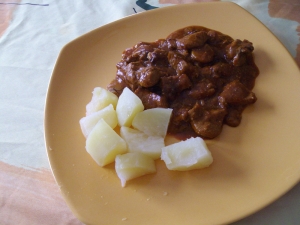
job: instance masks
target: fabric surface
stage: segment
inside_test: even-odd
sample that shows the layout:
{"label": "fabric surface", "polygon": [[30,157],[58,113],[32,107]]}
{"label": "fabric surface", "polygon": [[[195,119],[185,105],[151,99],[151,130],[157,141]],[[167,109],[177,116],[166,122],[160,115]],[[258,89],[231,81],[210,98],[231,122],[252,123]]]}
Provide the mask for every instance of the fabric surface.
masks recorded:
{"label": "fabric surface", "polygon": [[[5,0],[0,2],[0,225],[36,225],[82,224],[79,220],[74,216],[63,200],[51,172],[44,145],[43,121],[45,97],[50,76],[59,52],[64,45],[75,38],[95,28],[132,14],[167,6],[195,2],[205,2],[209,0],[174,0],[122,1],[112,0],[108,1],[74,0],[57,1],[53,0],[31,1],[13,1]],[[286,47],[300,68],[300,2],[296,0],[235,0],[235,2],[250,12],[269,28]],[[256,224],[260,225],[267,224],[277,225],[282,224],[300,224],[300,183],[286,194],[275,202],[251,216],[234,223],[235,225]]]}

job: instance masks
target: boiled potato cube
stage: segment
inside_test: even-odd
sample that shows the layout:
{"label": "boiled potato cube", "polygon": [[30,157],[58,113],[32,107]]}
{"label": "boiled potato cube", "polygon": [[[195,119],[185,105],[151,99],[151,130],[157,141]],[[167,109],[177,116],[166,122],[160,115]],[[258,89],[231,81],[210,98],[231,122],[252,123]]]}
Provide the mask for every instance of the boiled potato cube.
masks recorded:
{"label": "boiled potato cube", "polygon": [[120,178],[122,187],[124,187],[125,186],[127,181],[147,174],[154,173],[156,172],[156,169],[154,160],[150,157],[145,155],[145,154],[137,152],[130,152],[132,153],[127,153],[122,155],[118,155],[115,160],[115,169],[118,176]]}
{"label": "boiled potato cube", "polygon": [[97,163],[98,165],[103,166],[113,162],[118,154],[122,154],[127,152],[127,145],[125,141],[102,119],[100,119],[88,136],[86,142],[86,150]]}
{"label": "boiled potato cube", "polygon": [[116,107],[118,101],[118,97],[114,94],[105,89],[100,87],[96,87],[93,91],[93,95],[91,100],[86,106],[86,114],[87,116],[94,112],[96,112],[102,109],[111,104],[115,107],[114,108]]}
{"label": "boiled potato cube", "polygon": [[168,127],[172,112],[172,109],[164,108],[151,108],[153,109],[148,109],[138,113],[135,117],[132,122],[132,126],[150,136],[160,136],[164,138],[166,135]]}
{"label": "boiled potato cube", "polygon": [[114,129],[117,125],[118,122],[117,117],[116,111],[114,109],[112,104],[110,104],[110,105],[104,108],[85,117],[81,118],[79,122],[81,127],[82,132],[86,138],[97,123],[100,119],[104,119],[104,120],[108,125]]}
{"label": "boiled potato cube", "polygon": [[165,162],[168,169],[171,170],[185,171],[194,169],[198,169],[202,168],[207,167],[213,162],[212,156],[205,143],[203,139],[199,137],[195,138],[191,138],[162,148],[161,159]]}
{"label": "boiled potato cube", "polygon": [[161,152],[161,148],[165,146],[164,142],[164,138],[163,138],[159,136],[149,136],[146,134],[140,131],[127,127],[121,127],[120,132],[121,137],[125,140],[128,146],[128,151],[131,152],[140,152],[151,157],[151,158],[156,159],[160,158]]}
{"label": "boiled potato cube", "polygon": [[130,127],[133,119],[137,113],[143,111],[144,107],[142,102],[138,96],[133,93],[130,89],[126,87],[123,91],[119,98],[116,108],[117,115],[118,119],[118,124],[121,126],[126,126]]}

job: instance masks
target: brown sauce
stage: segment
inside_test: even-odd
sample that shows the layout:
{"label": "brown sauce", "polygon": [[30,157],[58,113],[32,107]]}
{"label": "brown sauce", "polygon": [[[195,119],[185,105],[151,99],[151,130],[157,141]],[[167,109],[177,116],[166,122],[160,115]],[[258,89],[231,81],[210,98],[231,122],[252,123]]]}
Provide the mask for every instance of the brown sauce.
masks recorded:
{"label": "brown sauce", "polygon": [[199,136],[207,139],[211,139],[221,134],[223,123],[233,127],[240,125],[243,110],[249,105],[254,103],[257,99],[252,90],[259,72],[252,55],[254,48],[251,42],[244,40],[234,39],[229,36],[214,30],[199,26],[189,26],[172,33],[164,39],[160,39],[154,42],[140,42],[123,52],[121,61],[116,65],[117,69],[116,78],[107,86],[108,90],[119,96],[125,87],[130,88],[136,95],[140,97],[146,109],[158,107],[174,109],[168,129],[168,133],[184,139],[193,136]]}

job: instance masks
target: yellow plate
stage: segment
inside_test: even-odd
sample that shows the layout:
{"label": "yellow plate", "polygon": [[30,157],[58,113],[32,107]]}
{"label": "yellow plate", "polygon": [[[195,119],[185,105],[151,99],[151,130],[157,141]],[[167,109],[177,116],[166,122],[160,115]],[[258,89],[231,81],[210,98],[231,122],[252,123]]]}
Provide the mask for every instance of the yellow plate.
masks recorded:
{"label": "yellow plate", "polygon": [[[222,224],[235,221],[255,212],[278,198],[298,182],[300,177],[300,140],[299,136],[300,124],[300,74],[298,68],[289,53],[271,32],[253,16],[237,5],[228,3],[204,3],[180,5],[158,9],[134,15],[101,27],[86,34],[69,43],[62,49],[53,72],[48,92],[45,113],[45,132],[46,146],[52,170],[64,198],[75,215],[85,224],[136,224],[140,225],[209,224]],[[93,88],[97,86],[105,87],[114,78],[116,70],[115,64],[120,60],[122,51],[140,41],[154,41],[160,38],[165,38],[169,33],[189,25],[199,25],[214,29],[239,39],[247,39],[254,43],[254,53],[256,62],[260,70],[254,90],[259,100],[244,112],[241,125],[236,128],[224,127],[222,134],[214,140],[207,143],[214,157],[214,163],[207,169],[184,172],[169,172],[161,161],[157,160],[157,174],[149,175],[130,181],[123,189],[114,170],[114,164],[102,168],[96,165],[85,149],[85,141],[79,126],[79,119],[85,115],[85,105],[90,101]]]}

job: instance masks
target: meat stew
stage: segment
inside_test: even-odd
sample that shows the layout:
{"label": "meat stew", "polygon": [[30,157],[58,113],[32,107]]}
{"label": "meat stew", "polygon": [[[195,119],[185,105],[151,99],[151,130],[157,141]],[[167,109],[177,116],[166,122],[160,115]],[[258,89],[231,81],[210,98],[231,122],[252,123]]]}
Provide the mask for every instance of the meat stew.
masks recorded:
{"label": "meat stew", "polygon": [[259,72],[254,62],[253,53],[254,47],[250,41],[235,39],[218,31],[200,26],[190,26],[178,30],[172,33],[165,38],[152,42],[139,42],[134,46],[125,50],[122,55],[121,61],[116,64],[117,70],[115,79],[107,86],[108,90],[119,96],[125,87],[130,88],[136,95],[140,97],[146,109],[158,107],[174,109],[168,129],[168,133],[184,139],[197,136],[207,139],[213,139],[221,133],[224,123],[234,128],[240,124],[243,110],[249,105],[255,103],[257,99],[252,90]]}

